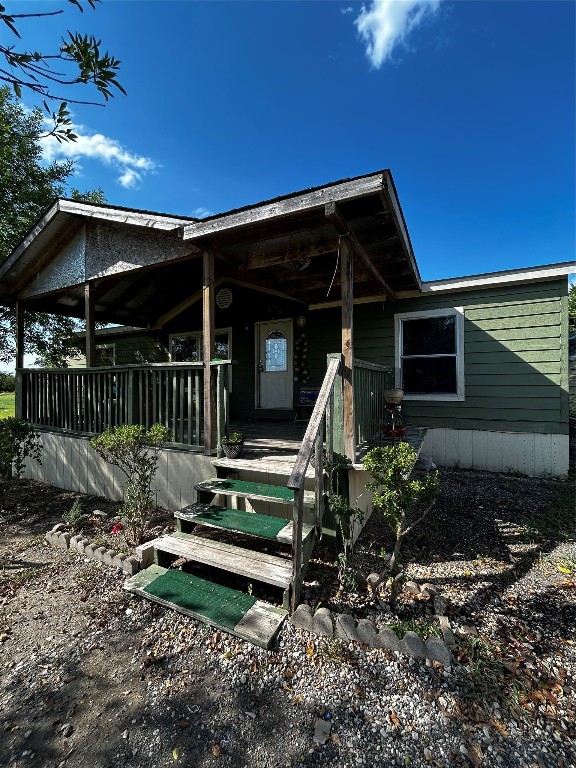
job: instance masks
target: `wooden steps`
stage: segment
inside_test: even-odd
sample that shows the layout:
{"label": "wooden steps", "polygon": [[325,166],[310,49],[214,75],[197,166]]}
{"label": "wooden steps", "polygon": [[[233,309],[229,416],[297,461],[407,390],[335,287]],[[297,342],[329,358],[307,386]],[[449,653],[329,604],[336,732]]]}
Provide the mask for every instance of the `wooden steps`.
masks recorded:
{"label": "wooden steps", "polygon": [[[201,496],[206,495],[211,497],[215,495],[233,496],[293,506],[293,491],[285,487],[250,481],[231,479],[213,478],[194,486]],[[313,508],[315,504],[315,493],[307,490],[304,494],[304,507]]]}
{"label": "wooden steps", "polygon": [[[216,459],[211,463],[218,469],[222,469],[226,471],[243,472],[255,472],[281,476],[288,476],[292,468],[294,461],[294,457],[291,452],[285,459],[279,456],[269,457],[229,459],[225,458]],[[306,478],[315,478],[314,468],[310,465],[307,470]]]}
{"label": "wooden steps", "polygon": [[[212,625],[240,638],[266,649],[271,646],[275,636],[287,614],[286,610],[273,606],[232,589],[220,586],[181,571],[172,571],[157,565],[152,565],[129,579],[124,586],[127,591]],[[168,572],[172,581],[163,589],[158,577],[164,577]],[[173,584],[175,578],[179,583]]]}
{"label": "wooden steps", "polygon": [[[130,579],[125,586],[127,590],[223,629],[267,649],[287,613],[296,573],[299,582],[307,566],[315,540],[315,527],[304,523],[298,547],[293,546],[293,515],[294,492],[286,486],[232,478],[213,478],[195,485],[198,502],[175,512],[177,530],[174,534],[162,536],[148,543],[153,549],[155,563]],[[213,504],[220,498],[233,499],[232,506],[237,508],[239,499],[245,499],[246,510]],[[278,590],[278,601],[283,608],[256,599],[252,594],[275,598],[273,590]],[[314,492],[304,492],[304,505],[313,511],[316,499]],[[248,510],[251,503],[266,502],[258,512]],[[238,590],[240,584],[246,592]],[[238,468],[236,459],[232,464]]]}
{"label": "wooden steps", "polygon": [[[293,525],[291,521],[251,512],[197,502],[174,513],[179,531],[190,533],[195,525],[224,529],[233,532],[279,542],[291,546]],[[303,541],[307,539],[314,534],[314,526],[303,524]]]}
{"label": "wooden steps", "polygon": [[165,554],[196,562],[242,576],[254,581],[258,581],[285,589],[289,587],[292,576],[292,565],[291,560],[248,549],[213,539],[209,539],[181,532],[160,537],[151,542],[154,546],[158,562],[161,566]]}

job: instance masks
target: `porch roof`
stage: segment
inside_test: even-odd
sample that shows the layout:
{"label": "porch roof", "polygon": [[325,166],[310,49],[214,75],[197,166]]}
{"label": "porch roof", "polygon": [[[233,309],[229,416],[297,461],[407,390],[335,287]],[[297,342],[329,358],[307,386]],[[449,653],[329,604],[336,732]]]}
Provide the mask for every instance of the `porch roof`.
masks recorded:
{"label": "porch roof", "polygon": [[217,258],[215,279],[236,281],[259,290],[271,291],[308,305],[340,299],[338,252],[340,236],[350,236],[355,253],[354,296],[359,298],[384,294],[393,299],[397,292],[421,290],[420,276],[391,174],[386,170],[283,196],[200,220],[145,211],[59,199],[53,203],[0,268],[0,304],[11,305],[21,299],[32,309],[84,317],[84,284],[90,283],[96,295],[95,319],[139,326],[162,325],[162,319],[188,300],[202,285],[202,253],[211,251]]}

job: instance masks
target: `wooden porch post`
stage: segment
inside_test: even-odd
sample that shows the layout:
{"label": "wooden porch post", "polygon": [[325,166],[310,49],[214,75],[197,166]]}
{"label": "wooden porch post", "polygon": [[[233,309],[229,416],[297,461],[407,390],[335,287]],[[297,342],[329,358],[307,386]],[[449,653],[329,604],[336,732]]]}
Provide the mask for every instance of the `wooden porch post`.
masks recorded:
{"label": "wooden porch post", "polygon": [[16,369],[22,369],[24,366],[24,304],[20,301],[16,301],[16,308]]}
{"label": "wooden porch post", "polygon": [[24,306],[21,301],[17,301],[16,306],[16,378],[15,376],[16,386],[15,412],[16,418],[23,418],[23,379],[22,370],[24,366]]}
{"label": "wooden porch post", "polygon": [[215,340],[215,302],[214,287],[215,261],[213,253],[203,252],[203,350],[204,372],[204,394],[203,401],[204,423],[204,455],[211,455],[214,448],[216,435],[215,426],[215,399],[213,390],[211,360],[214,354]]}
{"label": "wooden porch post", "polygon": [[95,348],[95,331],[94,300],[93,287],[90,283],[86,283],[84,288],[85,302],[85,319],[86,341],[86,367],[90,368],[95,366],[96,359]]}
{"label": "wooden porch post", "polygon": [[345,455],[354,462],[356,453],[354,403],[353,356],[353,250],[348,236],[342,236],[340,240],[341,280],[342,314],[342,371],[343,393],[343,438]]}

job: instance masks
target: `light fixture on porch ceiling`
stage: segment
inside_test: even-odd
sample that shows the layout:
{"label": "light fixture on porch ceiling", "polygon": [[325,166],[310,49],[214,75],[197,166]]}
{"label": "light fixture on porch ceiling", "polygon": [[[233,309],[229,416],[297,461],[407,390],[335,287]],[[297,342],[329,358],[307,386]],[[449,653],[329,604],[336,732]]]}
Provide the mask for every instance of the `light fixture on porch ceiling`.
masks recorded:
{"label": "light fixture on porch ceiling", "polygon": [[291,271],[302,271],[308,268],[312,261],[310,257],[302,257],[295,260],[286,262],[284,264],[285,268]]}

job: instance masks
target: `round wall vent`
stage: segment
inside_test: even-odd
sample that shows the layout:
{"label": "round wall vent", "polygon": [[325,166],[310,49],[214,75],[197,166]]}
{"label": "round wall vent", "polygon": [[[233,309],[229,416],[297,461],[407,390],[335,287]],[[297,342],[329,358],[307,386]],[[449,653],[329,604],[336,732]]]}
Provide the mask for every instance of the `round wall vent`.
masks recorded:
{"label": "round wall vent", "polygon": [[233,296],[231,292],[228,288],[223,288],[217,293],[216,298],[216,303],[218,307],[222,309],[226,309],[230,306],[232,302]]}

